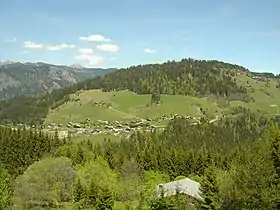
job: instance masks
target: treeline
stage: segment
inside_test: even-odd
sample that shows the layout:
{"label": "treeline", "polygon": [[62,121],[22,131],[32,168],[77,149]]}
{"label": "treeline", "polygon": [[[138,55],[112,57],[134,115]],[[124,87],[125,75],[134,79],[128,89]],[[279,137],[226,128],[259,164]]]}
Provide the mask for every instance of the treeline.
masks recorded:
{"label": "treeline", "polygon": [[[0,205],[13,207],[15,209],[28,209],[35,208],[46,209],[53,208],[76,209],[195,209],[229,209],[248,209],[275,210],[280,203],[280,130],[275,123],[245,109],[243,113],[235,113],[231,118],[227,117],[216,123],[204,123],[200,125],[191,125],[183,118],[177,118],[171,121],[164,132],[137,132],[128,139],[124,139],[118,142],[105,138],[103,143],[95,144],[88,139],[77,144],[66,140],[57,142],[57,137],[52,138],[49,142],[51,146],[46,146],[48,137],[42,138],[40,132],[11,130],[4,128],[1,133],[3,137],[8,136],[5,141],[9,141],[1,152],[1,157],[5,167],[0,168]],[[157,184],[188,177],[201,183],[201,195],[205,201],[195,200],[182,194],[175,195],[168,198],[155,198],[155,188]],[[24,157],[30,166],[16,160]],[[9,179],[9,173],[18,174],[14,179]],[[22,164],[26,170],[17,171]],[[11,161],[10,167],[7,161]]]}
{"label": "treeline", "polygon": [[33,129],[28,130],[24,128],[22,129],[17,129],[5,126],[0,126],[0,163],[8,172],[13,178],[21,174],[25,171],[27,167],[37,161],[44,156],[55,152],[55,151],[62,143],[59,139],[57,134],[51,136],[42,132],[43,131],[37,131]]}
{"label": "treeline", "polygon": [[113,74],[106,75],[100,80],[100,84],[98,84],[97,80],[92,80],[97,86],[101,87],[104,91],[119,90],[127,89],[140,94],[152,93],[158,90],[160,94],[171,94],[190,95],[200,97],[208,96],[209,94],[213,94],[230,98],[240,94],[246,94],[246,90],[244,88],[237,85],[232,77],[237,74],[236,70],[245,71],[244,67],[241,67],[217,61],[209,61],[189,59],[184,59],[179,62],[174,61],[170,61],[163,64],[133,66],[129,68],[118,71]]}
{"label": "treeline", "polygon": [[41,124],[50,110],[69,100],[69,95],[79,90],[100,89],[104,91],[119,90],[127,89],[135,92],[139,94],[149,93],[170,94],[176,94],[189,95],[201,97],[213,94],[232,99],[250,101],[251,99],[247,94],[245,89],[237,85],[233,78],[237,70],[242,71],[248,71],[243,67],[222,62],[216,61],[209,61],[189,59],[184,59],[179,62],[171,61],[161,64],[145,65],[133,66],[126,69],[122,69],[104,76],[86,80],[66,88],[55,90],[51,93],[46,94],[39,97],[20,97],[5,101],[0,103],[0,121],[6,123],[18,123]]}

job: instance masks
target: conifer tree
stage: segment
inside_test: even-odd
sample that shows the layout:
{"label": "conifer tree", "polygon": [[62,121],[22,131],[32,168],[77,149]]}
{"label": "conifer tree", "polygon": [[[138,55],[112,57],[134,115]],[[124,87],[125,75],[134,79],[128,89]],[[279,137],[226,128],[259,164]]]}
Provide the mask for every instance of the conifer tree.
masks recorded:
{"label": "conifer tree", "polygon": [[[274,169],[276,173],[275,181],[274,182],[277,188],[280,190],[280,130],[276,126],[272,126],[270,129],[271,141],[271,156],[273,163]],[[279,194],[278,199],[276,203],[276,209],[279,210],[280,210],[280,193],[277,194]]]}
{"label": "conifer tree", "polygon": [[4,168],[0,162],[0,208],[1,210],[6,208],[9,204],[11,200],[12,192],[12,188],[10,180],[10,176]]}
{"label": "conifer tree", "polygon": [[65,156],[69,158],[70,160],[71,158],[71,152],[69,147],[66,148],[66,152]]}
{"label": "conifer tree", "polygon": [[99,210],[112,210],[114,203],[114,201],[112,193],[110,190],[111,189],[105,188],[101,188],[100,193],[98,197],[96,209]]}
{"label": "conifer tree", "polygon": [[78,202],[82,200],[84,197],[84,192],[83,187],[79,178],[78,178],[74,184],[74,188],[73,193],[74,202]]}
{"label": "conifer tree", "polygon": [[84,160],[84,156],[83,151],[81,148],[81,146],[78,146],[78,150],[76,155],[75,162],[77,164],[82,164]]}
{"label": "conifer tree", "polygon": [[201,191],[201,196],[203,199],[199,205],[199,209],[204,210],[215,210],[219,209],[219,205],[218,194],[219,191],[218,186],[216,179],[216,177],[215,170],[213,166],[209,166],[205,171],[203,180],[202,180],[200,189]]}
{"label": "conifer tree", "polygon": [[93,207],[96,206],[98,197],[98,191],[97,187],[94,182],[93,179],[90,184],[88,193],[87,197],[87,201],[88,205],[93,206]]}

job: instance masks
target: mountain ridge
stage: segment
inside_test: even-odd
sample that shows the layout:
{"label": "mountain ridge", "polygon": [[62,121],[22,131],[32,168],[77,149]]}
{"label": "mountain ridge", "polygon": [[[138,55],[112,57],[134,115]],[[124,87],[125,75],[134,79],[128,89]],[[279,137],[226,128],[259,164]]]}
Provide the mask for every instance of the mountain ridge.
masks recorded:
{"label": "mountain ridge", "polygon": [[33,63],[31,62],[23,62],[5,61],[0,63],[0,99],[2,100],[24,95],[25,96],[37,96],[43,93],[50,92],[54,90],[72,85],[92,77],[101,76],[110,72],[117,70],[116,68],[88,68],[80,66],[73,65],[69,66],[63,65],[58,65],[40,62]]}

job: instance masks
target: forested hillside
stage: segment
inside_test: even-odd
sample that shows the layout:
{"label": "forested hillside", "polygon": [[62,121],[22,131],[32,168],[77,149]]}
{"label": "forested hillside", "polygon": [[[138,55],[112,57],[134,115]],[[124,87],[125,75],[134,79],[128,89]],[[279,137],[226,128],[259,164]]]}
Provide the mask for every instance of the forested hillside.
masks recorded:
{"label": "forested hillside", "polygon": [[249,71],[243,67],[217,61],[209,61],[189,59],[185,59],[178,62],[174,61],[170,61],[163,64],[159,64],[134,66],[111,73],[104,76],[86,80],[63,89],[55,90],[51,93],[36,98],[26,97],[15,98],[0,104],[0,120],[7,122],[18,122],[34,124],[42,123],[49,110],[56,107],[69,99],[68,95],[79,90],[100,89],[105,91],[116,90],[121,90],[128,89],[139,94],[150,93],[158,93],[190,95],[200,97],[214,95],[232,100],[239,100],[248,102],[253,99],[248,95],[245,87],[238,85],[233,77],[241,72],[245,72]]}
{"label": "forested hillside", "polygon": [[[156,210],[169,209],[195,210],[201,209],[226,210],[230,209],[234,210],[247,209],[275,210],[280,203],[280,175],[279,171],[280,151],[280,133],[278,121],[266,119],[243,108],[215,124],[205,122],[199,125],[191,125],[186,119],[179,117],[169,122],[166,130],[162,132],[137,132],[129,138],[117,142],[110,139],[106,139],[99,143],[89,140],[76,142],[71,138],[60,140],[56,137],[51,137],[36,130],[15,130],[5,127],[0,128],[1,157],[0,172],[0,208],[11,207],[15,209],[114,209],[118,210],[127,209],[152,209]],[[204,200],[197,200],[180,193],[170,197],[155,197],[155,185],[186,177],[197,180],[200,184],[201,195]]]}
{"label": "forested hillside", "polygon": [[[209,61],[188,59],[184,59],[179,62],[174,61],[170,61],[163,64],[147,65],[134,66],[103,77],[100,81],[99,85],[104,91],[128,89],[140,94],[151,93],[156,91],[162,94],[174,94],[189,95],[203,97],[212,94],[234,98],[238,97],[242,99],[246,99],[246,90],[242,87],[237,86],[233,78],[237,73],[247,71],[243,67],[217,61]],[[98,79],[92,81],[97,85]]]}

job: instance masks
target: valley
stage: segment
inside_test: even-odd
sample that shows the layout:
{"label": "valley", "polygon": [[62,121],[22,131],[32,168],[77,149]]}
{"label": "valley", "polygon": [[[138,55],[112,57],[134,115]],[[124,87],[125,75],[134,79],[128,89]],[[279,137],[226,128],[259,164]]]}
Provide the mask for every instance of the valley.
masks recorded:
{"label": "valley", "polygon": [[[257,206],[264,210],[270,204],[272,210],[280,196],[276,179],[278,162],[280,131],[279,109],[280,99],[279,77],[271,74],[251,72],[243,67],[218,61],[200,61],[192,59],[184,59],[177,62],[173,61],[158,65],[134,66],[126,69],[122,69],[73,84],[36,97],[22,96],[0,102],[0,178],[0,195],[2,190],[6,200],[0,199],[0,205],[18,207],[25,209],[105,209],[121,210],[126,209],[189,209],[196,210],[205,205],[211,206],[216,205],[222,210],[233,209],[252,209]],[[258,193],[258,188],[252,188],[251,184],[259,186],[266,194],[259,199],[245,200],[248,195],[255,198]],[[186,189],[174,189],[174,183],[186,183]],[[160,190],[160,185],[164,188],[173,192],[167,193]],[[206,199],[209,193],[210,201]]]}

